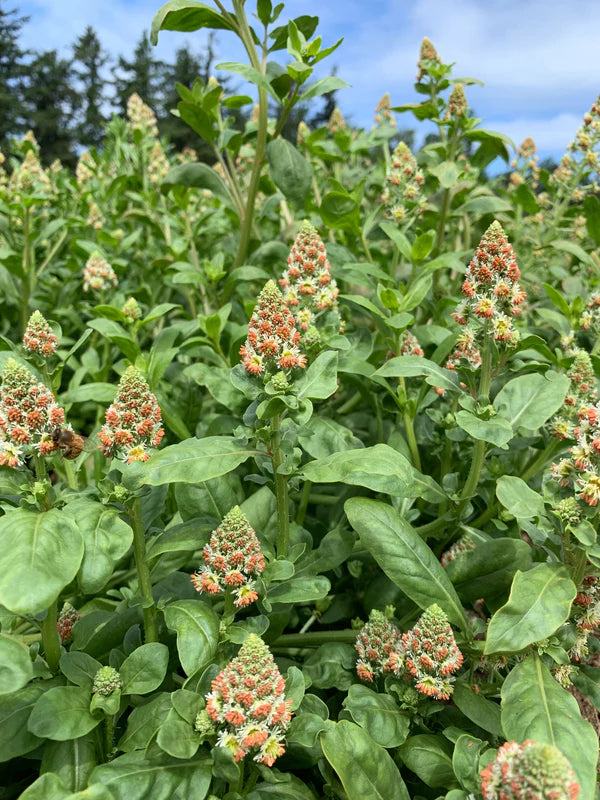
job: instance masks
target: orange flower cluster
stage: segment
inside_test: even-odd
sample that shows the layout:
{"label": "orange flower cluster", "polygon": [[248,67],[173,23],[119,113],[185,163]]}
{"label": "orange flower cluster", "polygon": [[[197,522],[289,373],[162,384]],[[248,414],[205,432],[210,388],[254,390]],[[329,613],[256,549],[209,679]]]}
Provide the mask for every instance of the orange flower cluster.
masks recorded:
{"label": "orange flower cluster", "polygon": [[483,800],[577,800],[580,788],[570,763],[557,747],[528,740],[521,744],[514,741],[504,743],[499,749],[496,759],[481,771]]}
{"label": "orange flower cluster", "polygon": [[401,647],[401,632],[380,610],[372,609],[369,615],[369,620],[359,632],[355,644],[355,648],[359,656],[356,666],[357,675],[362,680],[371,682],[377,676],[387,672],[395,673],[403,658],[398,654]]}
{"label": "orange flower cluster", "polygon": [[23,338],[23,346],[26,351],[30,353],[38,353],[44,357],[48,357],[55,352],[58,340],[49,324],[39,310],[35,310],[29,319]]}

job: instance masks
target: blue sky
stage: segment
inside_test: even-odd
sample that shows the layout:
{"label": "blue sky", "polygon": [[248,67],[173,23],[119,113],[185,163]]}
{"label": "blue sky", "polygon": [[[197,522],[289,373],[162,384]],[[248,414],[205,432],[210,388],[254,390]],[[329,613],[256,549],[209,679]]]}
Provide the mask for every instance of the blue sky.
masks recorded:
{"label": "blue sky", "polygon": [[[358,125],[371,126],[374,106],[381,95],[389,90],[394,106],[418,99],[412,87],[421,38],[429,36],[446,62],[454,61],[456,76],[472,76],[484,81],[485,87],[468,87],[467,94],[470,104],[483,119],[485,127],[507,133],[517,144],[529,135],[536,140],[540,154],[560,157],[587,110],[600,92],[600,72],[597,59],[597,36],[600,29],[600,3],[596,0],[580,0],[576,7],[567,0],[406,0],[288,0],[281,20],[307,13],[321,17],[319,31],[327,45],[344,36],[344,43],[325,64],[338,67],[338,75],[353,86],[339,93],[340,106]],[[113,54],[130,54],[143,29],[148,29],[160,2],[145,0],[14,0],[6,6],[18,5],[31,19],[23,33],[26,46],[66,51],[73,40],[89,23],[95,27],[105,47]],[[184,41],[200,50],[207,37],[202,30],[195,34],[161,33],[156,55],[167,60]],[[218,32],[219,61],[242,59],[232,33]],[[418,126],[412,117],[398,115],[398,125]],[[254,10],[254,0],[247,0],[248,11]]]}

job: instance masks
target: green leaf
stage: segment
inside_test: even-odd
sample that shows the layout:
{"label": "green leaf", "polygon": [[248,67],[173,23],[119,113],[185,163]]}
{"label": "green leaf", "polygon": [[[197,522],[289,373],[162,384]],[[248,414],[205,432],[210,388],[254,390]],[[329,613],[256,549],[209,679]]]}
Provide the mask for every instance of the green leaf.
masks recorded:
{"label": "green leaf", "polygon": [[595,243],[596,245],[600,244],[600,200],[594,195],[588,195],[584,201],[584,211],[586,218],[586,225],[588,233]]}
{"label": "green leaf", "polygon": [[[233,205],[229,190],[223,180],[216,171],[204,163],[193,162],[191,163],[181,164],[171,168],[161,183],[161,187],[167,189],[177,186],[183,186],[191,188],[206,189],[229,205]],[[150,321],[147,317],[144,322]]]}
{"label": "green leaf", "polygon": [[313,172],[310,162],[286,139],[280,137],[270,142],[267,147],[267,156],[272,180],[288,200],[298,207],[303,208],[308,194],[311,189]]}
{"label": "green leaf", "polygon": [[457,784],[452,766],[452,748],[449,742],[441,736],[423,734],[410,737],[399,749],[399,754],[403,763],[412,771],[428,786],[450,788]]}
{"label": "green leaf", "polygon": [[324,689],[334,687],[343,691],[347,690],[355,679],[354,670],[356,662],[356,651],[352,645],[340,643],[330,643],[319,646],[305,661],[302,670],[311,679],[313,688]]}
{"label": "green leaf", "polygon": [[515,195],[516,202],[529,214],[535,214],[540,210],[534,194],[530,187],[527,184],[523,183],[516,188]]}
{"label": "green leaf", "polygon": [[363,486],[375,491],[403,497],[419,497],[419,490],[414,483],[412,466],[405,457],[386,444],[379,444],[372,447],[336,453],[330,456],[310,462],[303,467],[304,478],[315,483],[330,483],[341,482],[351,485]]}
{"label": "green leaf", "polygon": [[489,196],[478,196],[467,201],[454,212],[461,215],[468,214],[478,215],[489,214],[495,214],[512,210],[512,205],[507,201],[499,197]]}
{"label": "green leaf", "polygon": [[33,667],[28,648],[17,640],[0,633],[0,695],[16,692],[27,684],[33,677]]}
{"label": "green leaf", "polygon": [[82,385],[67,391],[61,397],[61,402],[65,404],[72,404],[82,402],[113,403],[112,402],[116,393],[116,385],[107,383],[97,382]]}
{"label": "green leaf", "polygon": [[331,419],[313,415],[307,424],[299,428],[298,439],[301,446],[313,459],[323,458],[338,452],[364,448],[363,443],[346,427]]}
{"label": "green leaf", "polygon": [[230,23],[213,9],[205,4],[196,0],[170,0],[159,9],[153,18],[150,35],[150,40],[153,45],[157,44],[159,31],[164,30],[190,32],[203,28],[232,30]]}
{"label": "green leaf", "polygon": [[576,258],[591,269],[595,271],[596,267],[594,260],[581,246],[573,242],[566,240],[556,240],[550,243],[550,246],[557,250],[568,253]]}
{"label": "green leaf", "polygon": [[196,672],[213,658],[217,650],[219,631],[219,621],[217,616],[210,606],[199,600],[180,600],[165,607],[164,611],[165,621],[168,627],[177,633],[177,648],[182,666],[186,674],[190,676]]}
{"label": "green leaf", "polygon": [[357,200],[349,194],[336,191],[327,194],[323,197],[319,212],[323,222],[328,228],[346,230],[351,232],[358,233],[360,229],[360,215],[359,204]]}
{"label": "green leaf", "polygon": [[467,603],[473,603],[481,597],[488,601],[505,594],[511,584],[513,576],[517,569],[524,571],[531,567],[531,549],[525,541],[507,538],[500,538],[477,543],[475,550],[468,550],[448,563],[445,570],[460,597]]}
{"label": "green leaf", "polygon": [[438,178],[441,188],[448,189],[455,185],[458,179],[459,171],[458,167],[454,161],[445,161],[436,166],[429,168],[429,172]]}
{"label": "green leaf", "polygon": [[409,716],[401,712],[393,697],[387,694],[380,694],[365,686],[356,684],[350,687],[347,697],[343,702],[344,707],[349,711],[354,721],[364,729],[376,743],[386,748],[391,748],[399,746],[406,740],[410,725],[410,720]]}
{"label": "green leaf", "polygon": [[427,257],[432,250],[435,240],[436,232],[432,230],[428,230],[417,237],[413,243],[411,252],[412,260],[416,262],[421,261]]}
{"label": "green leaf", "polygon": [[412,600],[423,610],[436,603],[444,610],[451,622],[466,630],[468,626],[466,618],[456,591],[435,555],[417,533],[394,508],[381,502],[363,498],[352,498],[345,502],[345,511],[350,523],[359,535],[363,546],[370,552],[386,575]]}
{"label": "green leaf", "polygon": [[29,731],[27,724],[32,710],[40,696],[44,693],[45,689],[40,683],[35,683],[13,693],[5,695],[0,695],[0,724],[2,732],[0,739],[0,762],[5,762],[34,750],[44,741]]}
{"label": "green leaf", "polygon": [[468,791],[478,793],[481,786],[481,782],[479,766],[479,758],[482,750],[487,747],[487,743],[479,739],[468,734],[462,734],[456,741],[452,758],[452,765],[454,773],[459,780],[464,789]]}
{"label": "green leaf", "polygon": [[396,225],[390,222],[381,222],[379,226],[390,239],[394,242],[400,253],[408,262],[412,261],[412,251],[410,243],[405,234],[400,231]]}
{"label": "green leaf", "polygon": [[269,589],[268,598],[271,603],[302,603],[315,601],[326,597],[331,587],[330,582],[327,578],[319,576],[312,576],[310,577],[295,577],[288,580]]}
{"label": "green leaf", "polygon": [[518,377],[511,380],[503,387],[494,400],[493,404],[498,414],[510,422],[514,431],[523,428],[530,430],[535,430],[545,423],[548,419],[562,407],[569,387],[569,378],[565,375],[549,371],[542,375],[537,373]]}
{"label": "green leaf", "polygon": [[[78,792],[86,788],[90,774],[97,763],[96,747],[97,741],[93,734],[87,734],[86,736],[66,741],[47,741],[44,747],[40,773],[55,773],[70,792]],[[108,800],[112,798],[107,789],[97,786],[95,790],[105,790]],[[88,790],[88,794],[83,794],[82,797],[90,798],[94,796],[92,791]]]}
{"label": "green leaf", "polygon": [[468,683],[461,681],[457,681],[454,686],[454,691],[452,697],[454,703],[466,717],[484,730],[496,736],[503,737],[503,732],[501,722],[501,712],[500,705],[486,698],[480,694],[476,694]]}
{"label": "green leaf", "polygon": [[381,377],[418,377],[423,376],[428,384],[442,389],[457,392],[462,392],[458,378],[454,372],[441,367],[434,362],[420,356],[398,356],[387,361],[374,374]]}
{"label": "green leaf", "polygon": [[517,664],[506,678],[502,687],[502,723],[505,739],[520,741],[531,740],[554,745],[559,748],[571,763],[580,786],[581,798],[593,798],[596,781],[596,766],[598,754],[598,739],[591,725],[582,719],[576,700],[570,693],[561,687],[537,656],[528,656],[525,660]]}
{"label": "green leaf", "polygon": [[94,658],[86,653],[74,650],[63,654],[60,659],[60,670],[67,679],[78,686],[86,688],[91,692],[95,676],[97,672],[103,665]]}
{"label": "green leaf", "polygon": [[0,520],[0,603],[16,614],[36,614],[46,610],[57,597],[59,593],[76,575],[81,563],[84,551],[83,537],[74,522],[56,508],[42,513],[36,513],[20,508],[4,515]]}
{"label": "green leaf", "polygon": [[509,598],[506,604],[496,611],[489,623],[484,653],[517,652],[534,643],[550,636],[568,619],[572,602],[578,592],[569,575],[569,571],[564,565],[543,563],[525,572],[517,571],[514,578]]}
{"label": "green leaf", "polygon": [[152,485],[156,486],[171,483],[200,483],[230,472],[256,453],[246,445],[229,436],[215,436],[202,439],[191,438],[162,449],[147,461],[140,472],[139,484]]}
{"label": "green leaf", "polygon": [[156,695],[148,702],[133,709],[127,720],[127,727],[125,732],[118,744],[119,749],[125,752],[130,752],[136,750],[145,750],[155,736],[168,715],[172,707],[171,698],[169,694],[162,692]]}
{"label": "green leaf", "polygon": [[146,694],[158,688],[165,678],[169,657],[169,650],[166,645],[154,642],[145,644],[139,647],[125,659],[119,670],[121,677],[123,694]]}
{"label": "green leaf", "polygon": [[455,415],[455,419],[459,427],[466,431],[469,435],[475,439],[485,441],[501,447],[513,438],[513,430],[509,422],[501,416],[492,417],[488,420],[484,420],[465,410],[460,410]]}
{"label": "green leaf", "polygon": [[337,389],[337,375],[338,351],[323,351],[308,368],[305,373],[295,382],[299,398],[306,397],[312,399],[325,399],[331,396]]}
{"label": "green leaf", "polygon": [[153,758],[145,758],[145,753],[139,751],[126,754],[95,768],[90,779],[90,786],[100,782],[109,789],[115,800],[175,800],[181,798],[193,798],[193,800],[203,800],[208,792],[211,780],[211,760],[206,750],[200,750],[194,758],[186,760],[176,759],[165,755]]}
{"label": "green leaf", "polygon": [[86,788],[76,792],[71,792],[61,777],[53,772],[48,772],[39,776],[20,796],[20,800],[114,800],[112,793],[105,787],[97,785]]}
{"label": "green leaf", "polygon": [[349,86],[349,84],[335,76],[328,76],[328,77],[320,79],[311,84],[310,87],[303,92],[298,99],[298,103],[326,94],[330,93]]}
{"label": "green leaf", "polygon": [[79,584],[84,593],[93,594],[100,591],[112,575],[116,562],[126,554],[132,542],[133,534],[131,527],[121,519],[117,510],[88,498],[80,498],[68,503],[62,510],[77,526],[83,536],[84,546],[84,555],[78,575]]}
{"label": "green leaf", "polygon": [[411,800],[408,792],[396,765],[385,749],[379,745],[360,727],[348,721],[343,720],[337,723],[328,722],[326,729],[319,736],[324,755],[339,777],[349,800],[391,800]]}
{"label": "green leaf", "polygon": [[39,698],[29,718],[28,728],[35,736],[61,741],[80,737],[85,735],[99,724],[101,717],[94,717],[90,711],[90,703],[91,695],[88,688],[69,686],[52,688]]}
{"label": "green leaf", "polygon": [[224,62],[216,65],[216,69],[225,71],[240,75],[244,79],[262,89],[268,93],[278,105],[281,105],[281,101],[267,77],[257,70],[249,65],[244,63],[232,62]]}
{"label": "green leaf", "polygon": [[501,504],[515,517],[519,519],[529,519],[544,516],[544,500],[542,496],[533,490],[519,477],[504,475],[498,479],[496,487],[496,494]]}

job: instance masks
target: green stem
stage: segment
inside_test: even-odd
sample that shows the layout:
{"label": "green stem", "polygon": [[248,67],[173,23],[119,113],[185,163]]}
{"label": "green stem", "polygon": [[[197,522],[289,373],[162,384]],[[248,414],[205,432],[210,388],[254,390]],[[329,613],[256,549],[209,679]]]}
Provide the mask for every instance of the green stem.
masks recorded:
{"label": "green stem", "polygon": [[73,468],[73,466],[69,460],[63,458],[62,463],[63,469],[64,467],[65,477],[69,488],[77,491],[79,487],[77,477]]}
{"label": "green stem", "polygon": [[225,618],[234,617],[235,613],[234,597],[232,588],[229,586],[225,589],[224,602],[223,617]]}
{"label": "green stem", "polygon": [[310,480],[304,482],[301,494],[300,501],[296,517],[296,523],[300,526],[303,524],[310,499],[310,492],[312,484]]}
{"label": "green stem", "polygon": [[548,445],[529,462],[521,476],[522,480],[527,481],[537,473],[539,469],[544,467],[544,466],[560,449],[562,445],[559,439],[553,439]]}
{"label": "green stem", "polygon": [[287,556],[289,548],[289,502],[287,476],[278,472],[283,462],[283,454],[281,448],[281,431],[280,427],[281,419],[280,414],[271,419],[271,446],[273,470],[275,486],[279,532],[277,544],[277,558],[283,558]]}
{"label": "green stem", "polygon": [[400,382],[403,392],[405,400],[403,411],[403,419],[408,446],[411,454],[411,459],[414,467],[420,472],[422,471],[419,451],[414,428],[414,421],[409,411],[406,401],[406,382],[404,377],[400,377]]}
{"label": "green stem", "polygon": [[110,758],[113,750],[114,742],[114,715],[107,715],[104,720],[105,724],[105,754],[107,762]]}
{"label": "green stem", "polygon": [[60,644],[57,626],[58,613],[57,610],[57,599],[48,608],[46,616],[42,623],[41,629],[42,639],[42,644],[46,661],[51,672],[54,673],[57,671],[60,658]]}
{"label": "green stem", "polygon": [[272,647],[315,647],[325,643],[335,642],[348,643],[355,643],[357,632],[350,629],[345,630],[310,632],[308,633],[284,634],[280,636],[272,643]]}
{"label": "green stem", "polygon": [[374,263],[373,258],[368,245],[367,239],[363,232],[361,232],[361,242],[367,258],[370,263]]}
{"label": "green stem", "polygon": [[437,533],[445,528],[450,523],[441,517],[427,524],[420,526],[415,529],[418,534],[421,538],[426,538]]}
{"label": "green stem", "polygon": [[67,228],[59,237],[46,257],[36,272],[36,276],[39,277],[46,267],[51,261],[67,238],[69,231]]}
{"label": "green stem", "polygon": [[140,592],[145,604],[143,610],[145,637],[145,643],[158,642],[158,629],[156,611],[154,603],[150,573],[146,557],[146,549],[142,513],[141,498],[137,497],[129,510],[130,522],[133,532],[133,545]]}
{"label": "green stem", "polygon": [[29,300],[31,292],[31,285],[30,268],[31,264],[30,237],[30,209],[26,207],[23,212],[23,233],[22,278],[22,292],[20,312],[21,312],[21,332],[23,335],[26,329],[29,317]]}

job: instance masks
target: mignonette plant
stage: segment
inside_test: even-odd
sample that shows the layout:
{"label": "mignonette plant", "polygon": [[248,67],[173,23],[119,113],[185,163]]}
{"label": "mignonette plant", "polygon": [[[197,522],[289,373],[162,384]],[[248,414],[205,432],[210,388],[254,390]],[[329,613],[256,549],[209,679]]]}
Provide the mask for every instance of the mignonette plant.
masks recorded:
{"label": "mignonette plant", "polygon": [[[48,167],[32,132],[0,157],[0,280],[4,311],[0,328],[0,769],[3,798],[66,800],[336,798],[340,800],[595,800],[600,722],[600,401],[600,101],[594,102],[554,172],[543,168],[531,138],[520,144],[484,127],[468,105],[473,78],[459,77],[429,39],[415,45],[416,98],[374,98],[374,127],[358,130],[336,106],[328,122],[312,130],[299,113],[315,98],[346,90],[344,80],[314,74],[341,43],[323,43],[312,15],[286,21],[283,4],[171,0],[157,12],[150,32],[214,30],[243,48],[245,62],[218,65],[249,86],[234,94],[215,78],[180,86],[176,115],[196,133],[207,162],[160,139],[155,113],[138,94],[108,125],[102,149],[83,152],[74,174],[57,163]],[[417,151],[397,124],[402,113],[435,131]]]}

